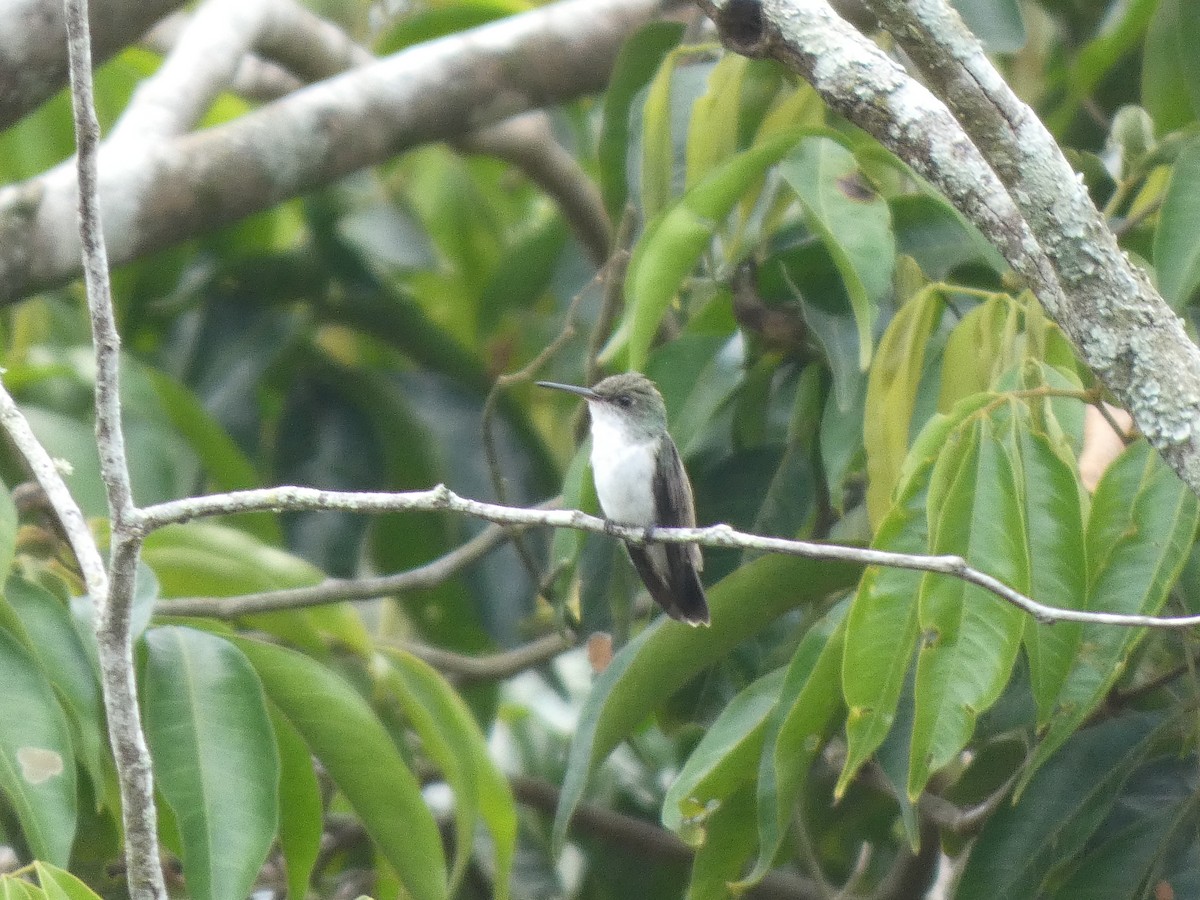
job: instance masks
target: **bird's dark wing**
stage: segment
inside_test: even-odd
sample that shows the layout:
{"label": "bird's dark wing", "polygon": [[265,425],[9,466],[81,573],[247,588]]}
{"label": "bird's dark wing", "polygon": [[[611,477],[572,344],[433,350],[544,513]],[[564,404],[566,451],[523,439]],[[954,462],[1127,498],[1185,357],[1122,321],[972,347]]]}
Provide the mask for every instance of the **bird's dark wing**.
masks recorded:
{"label": "bird's dark wing", "polygon": [[[655,594],[655,598],[676,618],[695,624],[707,624],[709,620],[708,608],[704,592],[698,573],[704,563],[699,546],[694,544],[665,544],[660,546],[666,557],[665,575],[667,591],[673,602],[670,607]],[[664,436],[654,480],[654,492],[657,524],[665,527],[695,527],[694,501],[690,485],[676,446],[669,436]],[[640,565],[639,572],[650,586]]]}

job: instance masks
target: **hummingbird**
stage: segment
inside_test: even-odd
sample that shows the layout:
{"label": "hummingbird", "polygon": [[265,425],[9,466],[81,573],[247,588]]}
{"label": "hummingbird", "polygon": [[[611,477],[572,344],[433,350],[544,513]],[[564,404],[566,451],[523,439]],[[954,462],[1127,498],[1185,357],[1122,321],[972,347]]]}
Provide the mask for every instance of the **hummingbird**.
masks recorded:
{"label": "hummingbird", "polygon": [[[604,516],[616,524],[639,527],[695,527],[694,496],[676,446],[668,432],[665,404],[655,384],[640,373],[632,372],[607,377],[591,388],[541,381],[537,385],[582,396],[588,402],[592,439],[591,460],[596,491]],[[635,568],[654,600],[673,618],[695,626],[709,624],[709,610],[699,574],[704,562],[698,544],[624,545]]]}

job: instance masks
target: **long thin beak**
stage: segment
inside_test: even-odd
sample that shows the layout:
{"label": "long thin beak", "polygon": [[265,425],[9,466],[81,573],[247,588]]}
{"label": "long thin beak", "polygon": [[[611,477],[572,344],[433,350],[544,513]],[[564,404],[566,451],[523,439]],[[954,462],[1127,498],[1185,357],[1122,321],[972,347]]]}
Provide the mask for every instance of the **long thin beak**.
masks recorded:
{"label": "long thin beak", "polygon": [[599,399],[598,395],[590,388],[572,385],[542,381],[539,381],[535,383],[540,387],[564,391],[575,394],[590,400],[594,400]]}

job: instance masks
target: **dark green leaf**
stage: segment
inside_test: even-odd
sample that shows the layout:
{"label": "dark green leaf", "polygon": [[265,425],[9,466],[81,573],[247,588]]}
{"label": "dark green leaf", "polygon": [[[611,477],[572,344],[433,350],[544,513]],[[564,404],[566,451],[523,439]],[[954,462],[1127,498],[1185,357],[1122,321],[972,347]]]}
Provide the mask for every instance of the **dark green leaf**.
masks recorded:
{"label": "dark green leaf", "polygon": [[1164,298],[1175,311],[1182,311],[1200,286],[1200,183],[1200,141],[1193,141],[1177,158],[1168,185],[1155,235],[1154,256],[1158,287]]}

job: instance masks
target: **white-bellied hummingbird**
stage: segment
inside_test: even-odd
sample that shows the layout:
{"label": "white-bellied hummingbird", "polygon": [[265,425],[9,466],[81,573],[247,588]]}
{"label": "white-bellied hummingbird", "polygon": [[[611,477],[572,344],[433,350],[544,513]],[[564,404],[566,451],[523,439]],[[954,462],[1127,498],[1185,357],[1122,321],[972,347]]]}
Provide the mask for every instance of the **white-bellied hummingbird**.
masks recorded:
{"label": "white-bellied hummingbird", "polygon": [[[597,496],[605,517],[617,524],[639,527],[695,527],[693,492],[676,447],[668,432],[665,404],[655,384],[643,375],[634,372],[609,376],[591,388],[539,381],[537,385],[581,395],[589,405],[592,439],[591,460]],[[635,545],[625,544],[629,557],[652,597],[673,618],[694,625],[709,625],[709,611],[699,575],[703,562],[699,545],[678,543]]]}

